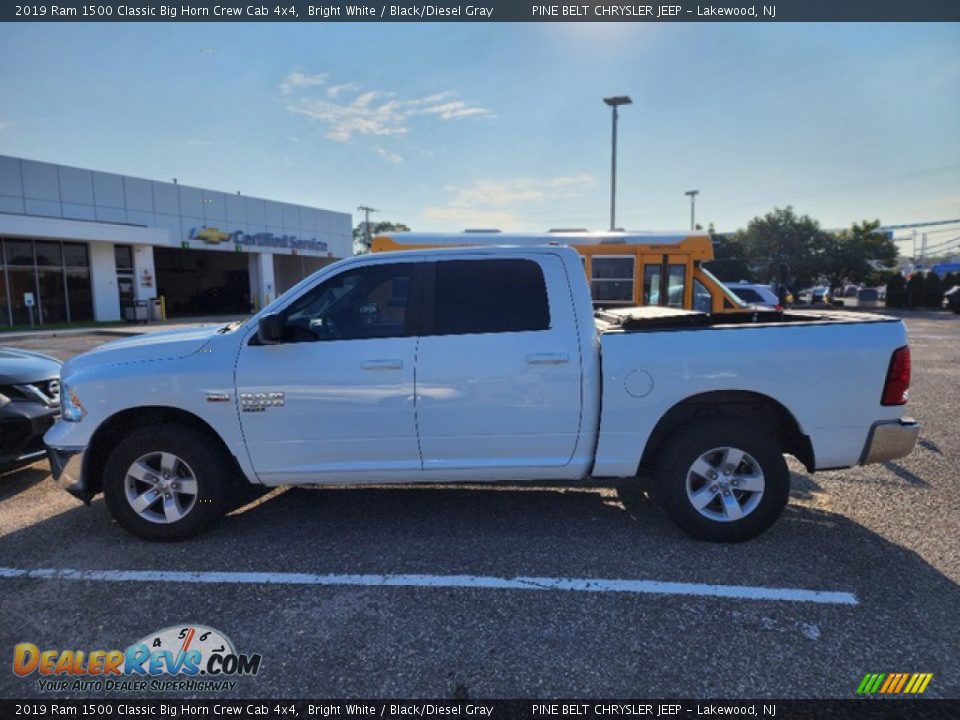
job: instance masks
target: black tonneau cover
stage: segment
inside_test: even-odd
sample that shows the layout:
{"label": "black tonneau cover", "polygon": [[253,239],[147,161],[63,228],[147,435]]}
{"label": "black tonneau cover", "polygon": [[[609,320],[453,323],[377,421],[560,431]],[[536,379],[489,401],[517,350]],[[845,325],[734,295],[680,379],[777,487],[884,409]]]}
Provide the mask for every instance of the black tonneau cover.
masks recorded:
{"label": "black tonneau cover", "polygon": [[710,315],[703,312],[656,306],[601,309],[595,312],[596,318],[612,326],[626,330],[632,330],[638,327],[649,328],[702,326],[708,324]]}
{"label": "black tonneau cover", "polygon": [[739,325],[760,324],[764,325],[796,323],[841,323],[883,321],[896,321],[893,317],[867,313],[857,313],[838,311],[790,311],[756,310],[718,314],[656,306],[595,310],[595,318],[609,330],[620,330],[628,332],[691,328],[706,328]]}

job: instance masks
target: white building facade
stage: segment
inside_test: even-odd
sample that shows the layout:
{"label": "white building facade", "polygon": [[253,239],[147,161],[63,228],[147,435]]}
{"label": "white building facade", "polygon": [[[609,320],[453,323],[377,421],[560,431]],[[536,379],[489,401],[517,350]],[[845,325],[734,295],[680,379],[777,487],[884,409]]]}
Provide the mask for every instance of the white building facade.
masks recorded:
{"label": "white building facade", "polygon": [[352,254],[352,218],[350,214],[222,192],[0,155],[0,326],[118,320],[128,315],[127,307],[163,296],[169,317],[247,313],[260,308],[307,275],[326,264]]}

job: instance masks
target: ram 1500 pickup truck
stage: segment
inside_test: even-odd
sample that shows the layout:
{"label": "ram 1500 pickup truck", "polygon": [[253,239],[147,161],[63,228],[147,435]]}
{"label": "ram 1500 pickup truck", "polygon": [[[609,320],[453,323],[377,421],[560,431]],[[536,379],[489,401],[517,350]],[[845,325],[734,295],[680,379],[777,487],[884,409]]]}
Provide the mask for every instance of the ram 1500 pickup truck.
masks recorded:
{"label": "ram 1500 pickup truck", "polygon": [[215,327],[156,333],[110,343],[67,361],[61,375],[62,418],[44,435],[55,479],[84,502],[102,491],[111,514],[128,532],[152,540],[185,539],[212,525],[239,497],[257,488],[286,485],[486,481],[616,484],[628,491],[644,477],[672,520],[694,536],[723,542],[752,538],[775,522],[788,499],[790,476],[783,454],[792,454],[811,471],[889,460],[910,453],[919,435],[917,423],[901,417],[909,386],[910,358],[904,325],[896,318],[827,311],[714,315],[667,308],[634,308],[595,314],[579,254],[567,246],[430,249],[354,257],[329,265],[298,284],[248,321]]}

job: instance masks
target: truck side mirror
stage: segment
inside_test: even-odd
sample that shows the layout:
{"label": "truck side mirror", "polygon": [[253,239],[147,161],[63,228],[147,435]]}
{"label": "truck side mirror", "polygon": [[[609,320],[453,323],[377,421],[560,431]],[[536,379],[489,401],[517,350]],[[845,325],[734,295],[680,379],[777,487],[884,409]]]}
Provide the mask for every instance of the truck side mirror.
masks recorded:
{"label": "truck side mirror", "polygon": [[262,344],[279,344],[282,340],[282,322],[280,316],[276,314],[269,314],[259,318],[258,333],[258,338]]}

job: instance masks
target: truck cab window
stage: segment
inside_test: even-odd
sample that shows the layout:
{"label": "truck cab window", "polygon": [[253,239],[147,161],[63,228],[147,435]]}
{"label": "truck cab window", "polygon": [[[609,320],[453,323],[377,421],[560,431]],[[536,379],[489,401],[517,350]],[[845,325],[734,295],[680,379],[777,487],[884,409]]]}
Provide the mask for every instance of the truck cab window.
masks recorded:
{"label": "truck cab window", "polygon": [[345,340],[398,337],[409,335],[407,310],[415,263],[373,265],[347,271],[327,280],[303,295],[284,311],[284,341],[291,342]]}
{"label": "truck cab window", "polygon": [[431,334],[440,335],[515,332],[545,330],[551,326],[545,280],[540,265],[533,261],[522,259],[504,259],[500,260],[457,260],[436,262],[434,320]]}

